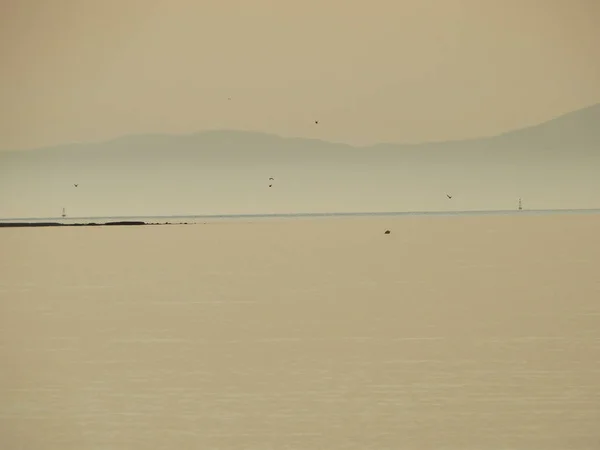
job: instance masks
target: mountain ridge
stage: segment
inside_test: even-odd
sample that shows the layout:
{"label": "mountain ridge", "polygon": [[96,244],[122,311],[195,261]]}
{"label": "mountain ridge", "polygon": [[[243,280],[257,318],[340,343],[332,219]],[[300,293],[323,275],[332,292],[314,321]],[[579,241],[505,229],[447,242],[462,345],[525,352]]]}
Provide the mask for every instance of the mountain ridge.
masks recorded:
{"label": "mountain ridge", "polygon": [[0,150],[0,154],[21,152],[47,152],[55,150],[78,149],[86,148],[92,150],[102,146],[112,146],[127,143],[135,143],[147,145],[155,145],[162,141],[185,143],[192,140],[201,141],[232,141],[247,140],[275,143],[291,143],[322,146],[326,145],[358,150],[395,147],[401,149],[410,149],[430,147],[499,143],[509,143],[516,140],[527,140],[532,144],[538,144],[545,138],[560,142],[589,143],[600,143],[600,102],[592,105],[563,114],[537,124],[489,136],[437,141],[426,141],[417,143],[385,142],[362,145],[358,145],[321,139],[296,136],[285,136],[268,132],[225,128],[184,133],[143,133],[127,134],[104,140],[91,142],[74,142],[21,150]]}

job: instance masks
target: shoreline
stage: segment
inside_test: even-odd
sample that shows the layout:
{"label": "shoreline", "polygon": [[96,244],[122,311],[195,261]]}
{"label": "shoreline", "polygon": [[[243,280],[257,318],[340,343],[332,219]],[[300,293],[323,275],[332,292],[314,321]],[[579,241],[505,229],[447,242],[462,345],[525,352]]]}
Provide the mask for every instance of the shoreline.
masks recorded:
{"label": "shoreline", "polygon": [[292,213],[232,214],[151,216],[108,216],[60,218],[22,218],[0,219],[0,228],[19,227],[87,226],[133,226],[156,225],[188,225],[212,222],[253,220],[260,221],[278,219],[308,219],[377,218],[442,217],[508,216],[572,215],[589,215],[600,214],[600,209],[584,209],[536,210],[531,209],[527,210],[495,210],[451,211],[415,211],[393,212],[320,212],[308,213],[304,212]]}
{"label": "shoreline", "polygon": [[166,225],[169,223],[148,223],[141,221],[116,221],[118,222],[97,223],[93,222],[89,223],[70,223],[48,222],[0,222],[0,228],[23,227],[43,227],[74,226],[78,227],[87,226],[132,226],[155,225]]}
{"label": "shoreline", "polygon": [[0,219],[0,228],[29,228],[121,226],[181,225],[196,225],[214,223],[253,223],[283,220],[362,219],[394,219],[423,218],[510,217],[574,216],[589,215],[600,215],[600,209],[583,209],[581,210],[524,210],[518,211],[510,210],[488,211],[422,211],[414,212],[352,212],[330,213],[292,213],[270,214],[232,214],[218,215],[133,217],[80,217],[67,219],[47,218],[36,218]]}

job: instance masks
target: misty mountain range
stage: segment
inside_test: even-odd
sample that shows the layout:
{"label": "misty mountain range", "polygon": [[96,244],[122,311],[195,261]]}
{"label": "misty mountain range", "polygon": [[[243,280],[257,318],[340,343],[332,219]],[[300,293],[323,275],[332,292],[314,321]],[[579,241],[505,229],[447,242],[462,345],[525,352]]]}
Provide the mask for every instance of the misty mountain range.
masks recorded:
{"label": "misty mountain range", "polygon": [[[0,152],[0,217],[53,217],[63,206],[80,216],[302,212],[504,209],[513,209],[519,196],[534,209],[600,208],[600,104],[567,114],[541,124],[491,137],[459,141],[413,144],[385,143],[360,147],[312,139],[286,138],[264,133],[223,130],[181,135],[153,134],[126,136],[100,143],[80,143],[30,150]],[[269,177],[276,178],[268,188]]]}

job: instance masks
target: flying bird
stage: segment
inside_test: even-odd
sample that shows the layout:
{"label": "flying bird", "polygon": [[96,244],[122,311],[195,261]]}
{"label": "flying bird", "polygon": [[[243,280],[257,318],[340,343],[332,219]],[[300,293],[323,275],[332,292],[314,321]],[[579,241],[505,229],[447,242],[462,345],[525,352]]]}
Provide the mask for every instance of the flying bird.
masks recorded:
{"label": "flying bird", "polygon": [[315,124],[319,124],[319,121],[317,120],[315,120]]}
{"label": "flying bird", "polygon": [[452,197],[451,195],[447,194],[446,194],[449,199],[453,198]]}
{"label": "flying bird", "polygon": [[74,187],[78,187],[78,184],[74,184]]}
{"label": "flying bird", "polygon": [[269,180],[274,180],[274,178],[270,177]]}

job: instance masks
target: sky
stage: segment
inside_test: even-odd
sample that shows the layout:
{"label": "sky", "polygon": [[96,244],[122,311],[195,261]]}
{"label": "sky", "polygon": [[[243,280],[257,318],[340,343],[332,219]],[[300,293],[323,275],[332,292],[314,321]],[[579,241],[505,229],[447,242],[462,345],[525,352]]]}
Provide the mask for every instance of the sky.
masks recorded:
{"label": "sky", "polygon": [[289,1],[279,0],[0,0],[0,150],[13,150],[84,141],[100,141],[131,133],[186,133],[215,129],[252,130],[357,144],[384,142],[420,142],[485,136],[542,122],[564,113],[600,102],[600,60],[596,54],[600,39],[600,2],[594,0],[375,0],[366,1],[318,0]]}

